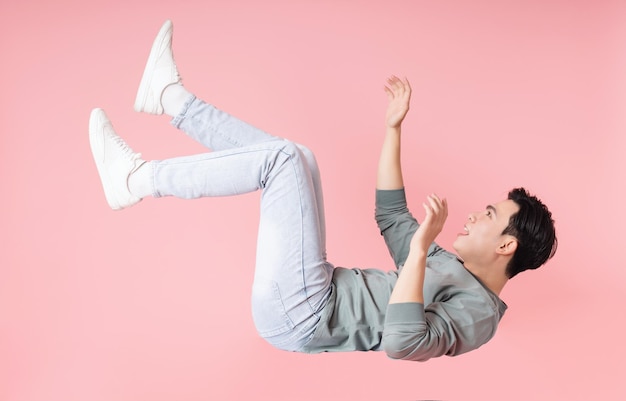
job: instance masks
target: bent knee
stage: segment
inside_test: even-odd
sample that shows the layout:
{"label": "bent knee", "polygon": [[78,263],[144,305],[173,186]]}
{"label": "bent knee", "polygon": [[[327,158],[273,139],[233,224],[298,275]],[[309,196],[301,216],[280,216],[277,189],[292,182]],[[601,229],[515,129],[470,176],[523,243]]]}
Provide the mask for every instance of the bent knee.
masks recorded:
{"label": "bent knee", "polygon": [[298,157],[303,159],[310,166],[316,166],[317,162],[314,153],[307,147],[301,144],[293,142],[288,140],[284,140],[282,147],[283,152],[287,153],[292,157]]}

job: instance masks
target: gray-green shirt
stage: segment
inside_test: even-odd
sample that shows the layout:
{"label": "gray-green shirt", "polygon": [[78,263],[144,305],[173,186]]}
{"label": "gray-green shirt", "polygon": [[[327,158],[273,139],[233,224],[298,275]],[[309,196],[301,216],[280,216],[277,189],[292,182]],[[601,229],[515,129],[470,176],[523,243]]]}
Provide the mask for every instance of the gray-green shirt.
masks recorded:
{"label": "gray-green shirt", "polygon": [[388,305],[389,298],[408,253],[410,240],[419,225],[409,212],[404,190],[377,190],[376,195],[376,220],[398,270],[388,272],[374,269],[349,269],[338,267],[334,270],[331,296],[324,308],[313,338],[302,351],[314,353],[328,351],[363,351],[384,349],[391,358],[424,361],[430,358],[445,355],[454,356],[476,349],[492,338],[506,309],[506,304],[466,269],[456,256],[433,243],[429,249],[424,284],[424,303],[404,303]]}

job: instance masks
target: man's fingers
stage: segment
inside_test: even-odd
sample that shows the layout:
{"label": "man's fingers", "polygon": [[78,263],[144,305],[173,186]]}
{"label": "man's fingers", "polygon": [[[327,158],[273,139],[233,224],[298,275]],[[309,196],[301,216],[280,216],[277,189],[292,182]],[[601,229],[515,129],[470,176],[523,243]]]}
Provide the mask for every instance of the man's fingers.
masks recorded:
{"label": "man's fingers", "polygon": [[410,85],[408,84],[408,80],[405,79],[407,78],[401,79],[394,75],[393,75],[387,79],[387,84],[388,82],[389,86],[394,93],[395,94],[406,94],[408,89],[408,93],[410,93]]}
{"label": "man's fingers", "polygon": [[394,98],[394,93],[389,87],[385,86],[384,85],[384,89],[387,95],[390,100]]}
{"label": "man's fingers", "polygon": [[392,75],[387,79],[387,83],[390,90],[394,92],[395,95],[399,95],[401,94],[406,97],[410,96],[412,88],[407,78],[406,77],[402,78],[402,79],[394,75]]}
{"label": "man's fingers", "polygon": [[442,202],[440,198],[435,194],[432,194],[427,197],[429,201],[429,202],[435,211],[439,211],[442,207]]}
{"label": "man's fingers", "polygon": [[405,77],[403,82],[404,82],[405,85],[410,92],[412,89],[410,84],[408,80],[409,79]]}
{"label": "man's fingers", "polygon": [[443,224],[447,218],[448,213],[447,200],[439,198],[436,194],[432,194],[427,196],[427,201],[428,205],[424,204],[427,211],[427,217],[429,217],[429,214],[439,221]]}

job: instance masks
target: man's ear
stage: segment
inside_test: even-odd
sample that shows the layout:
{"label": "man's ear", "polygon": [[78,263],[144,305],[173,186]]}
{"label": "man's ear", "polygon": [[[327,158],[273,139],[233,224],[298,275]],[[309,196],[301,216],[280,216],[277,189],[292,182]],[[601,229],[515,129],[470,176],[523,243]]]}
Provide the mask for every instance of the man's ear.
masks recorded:
{"label": "man's ear", "polygon": [[516,238],[512,236],[508,235],[504,236],[502,241],[496,252],[499,254],[504,255],[508,255],[512,256],[513,255],[517,248],[518,242]]}

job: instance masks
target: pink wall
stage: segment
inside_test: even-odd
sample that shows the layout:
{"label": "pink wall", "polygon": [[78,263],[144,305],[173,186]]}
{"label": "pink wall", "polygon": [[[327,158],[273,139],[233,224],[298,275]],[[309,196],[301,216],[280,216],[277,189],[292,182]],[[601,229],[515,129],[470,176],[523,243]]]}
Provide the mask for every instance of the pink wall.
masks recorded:
{"label": "pink wall", "polygon": [[[3,193],[0,223],[0,401],[201,400],[568,400],[624,398],[624,225],[626,62],[626,8],[622,1],[251,1],[73,1],[24,1],[0,6],[1,89],[0,96],[0,181]],[[92,107],[103,107],[127,141],[150,160],[203,151],[201,147],[168,125],[166,119],[133,113],[134,95],[153,36],[166,17],[175,21],[175,52],[186,86],[208,101],[268,131],[309,145],[317,154],[325,179],[330,257],[338,266],[393,267],[372,219],[374,179],[386,101],[382,86],[389,73],[409,76],[415,90],[411,112],[405,124],[405,166],[410,200],[415,206],[431,190],[448,197],[452,212],[439,242],[448,247],[469,212],[504,197],[510,187],[522,185],[539,194],[552,209],[559,225],[560,252],[545,268],[516,277],[501,295],[510,307],[494,340],[478,351],[456,358],[442,358],[422,364],[391,361],[382,353],[303,355],[276,351],[256,336],[248,309],[254,259],[258,193],[237,198],[189,201],[148,199],[133,209],[115,213],[107,208],[88,147],[87,122]]]}

